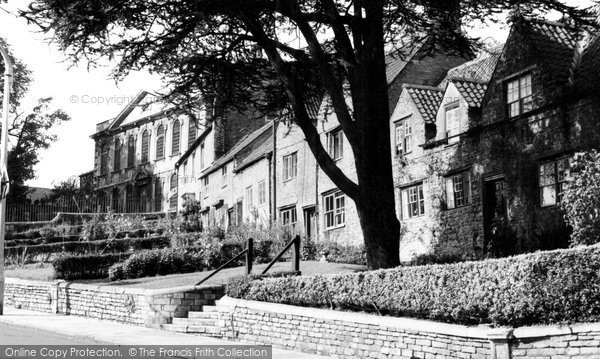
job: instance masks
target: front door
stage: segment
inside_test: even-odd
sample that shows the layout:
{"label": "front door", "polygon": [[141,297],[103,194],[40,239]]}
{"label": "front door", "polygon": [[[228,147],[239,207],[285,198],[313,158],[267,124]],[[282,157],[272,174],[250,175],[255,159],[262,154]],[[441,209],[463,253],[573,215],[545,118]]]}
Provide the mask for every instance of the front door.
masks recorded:
{"label": "front door", "polygon": [[304,208],[304,230],[305,236],[307,240],[314,240],[316,236],[316,212],[315,207]]}
{"label": "front door", "polygon": [[510,227],[508,208],[508,194],[505,178],[496,176],[488,179],[484,179],[483,206],[484,234],[484,249],[487,254],[497,257],[515,253],[514,245],[515,241],[514,236]]}

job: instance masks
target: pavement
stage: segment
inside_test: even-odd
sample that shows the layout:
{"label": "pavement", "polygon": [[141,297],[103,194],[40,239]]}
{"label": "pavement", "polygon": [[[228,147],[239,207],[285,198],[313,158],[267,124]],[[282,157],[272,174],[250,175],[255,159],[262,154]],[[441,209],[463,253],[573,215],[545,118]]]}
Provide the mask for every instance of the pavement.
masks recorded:
{"label": "pavement", "polygon": [[[74,316],[68,316],[18,309],[4,306],[4,315],[0,315],[0,326],[18,327],[21,331],[29,329],[55,333],[73,338],[73,344],[92,342],[108,343],[118,345],[225,345],[258,344],[234,341],[230,341],[192,334],[168,332],[162,330],[113,322]],[[273,358],[299,359],[326,358],[326,357],[280,349],[273,347]],[[8,344],[38,344],[29,342],[21,343],[5,343]]]}

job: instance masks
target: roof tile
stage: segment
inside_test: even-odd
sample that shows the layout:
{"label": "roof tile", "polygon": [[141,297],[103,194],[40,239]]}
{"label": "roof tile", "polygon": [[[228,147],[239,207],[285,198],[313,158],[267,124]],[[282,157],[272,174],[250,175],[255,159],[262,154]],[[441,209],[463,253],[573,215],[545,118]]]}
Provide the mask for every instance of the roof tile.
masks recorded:
{"label": "roof tile", "polygon": [[443,90],[439,88],[415,85],[404,85],[405,89],[407,90],[426,123],[435,123],[435,121],[438,109],[441,104],[443,96]]}

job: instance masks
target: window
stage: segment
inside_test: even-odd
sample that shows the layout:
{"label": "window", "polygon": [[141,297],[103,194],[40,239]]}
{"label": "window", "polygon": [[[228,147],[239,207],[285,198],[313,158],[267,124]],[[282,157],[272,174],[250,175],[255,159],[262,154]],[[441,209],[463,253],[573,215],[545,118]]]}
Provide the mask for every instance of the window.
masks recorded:
{"label": "window", "polygon": [[204,192],[204,196],[205,198],[208,197],[210,189],[209,186],[210,186],[209,177],[207,176],[202,179],[202,183]]}
{"label": "window", "polygon": [[451,209],[463,206],[470,205],[470,172],[463,172],[461,173],[455,174],[446,178],[446,208]]}
{"label": "window", "polygon": [[412,150],[413,139],[412,134],[412,125],[411,118],[409,117],[396,123],[395,132],[395,137],[396,155],[403,155],[411,152]]}
{"label": "window", "polygon": [[170,179],[170,190],[173,190],[177,188],[178,183],[177,172],[173,173]]}
{"label": "window", "polygon": [[142,147],[141,162],[143,163],[147,163],[149,159],[149,131],[145,130],[142,135]]}
{"label": "window", "polygon": [[258,183],[258,204],[261,205],[266,203],[266,184],[264,180]]}
{"label": "window", "polygon": [[533,106],[532,95],[532,79],[531,74],[528,74],[508,82],[506,88],[506,96],[508,109],[508,113],[510,118],[514,117],[532,110]]}
{"label": "window", "polygon": [[127,166],[129,167],[133,167],[135,163],[135,140],[133,136],[129,136],[128,140],[127,157]]}
{"label": "window", "polygon": [[190,148],[196,139],[197,135],[197,124],[196,120],[192,119],[191,118],[189,122],[188,135],[188,148]]}
{"label": "window", "polygon": [[345,225],[345,196],[340,190],[331,194],[324,196],[325,214],[325,229],[331,229],[336,228]]}
{"label": "window", "polygon": [[250,187],[247,187],[245,193],[246,209],[246,213],[249,214],[253,211],[253,190],[252,186],[248,186]]}
{"label": "window", "polygon": [[403,219],[408,219],[424,215],[425,210],[424,201],[423,191],[423,187],[422,183],[420,184],[405,188],[401,190],[402,218]]}
{"label": "window", "polygon": [[180,136],[181,128],[179,120],[175,120],[173,124],[172,137],[172,149],[171,154],[174,155],[179,154],[180,150]]}
{"label": "window", "polygon": [[169,198],[169,206],[170,210],[176,210],[177,208],[177,203],[178,201],[176,193]]}
{"label": "window", "polygon": [[108,172],[109,149],[109,148],[108,144],[103,144],[101,148],[100,167],[100,174],[105,176]]}
{"label": "window", "polygon": [[156,147],[156,158],[157,160],[165,158],[164,157],[164,129],[163,125],[160,125],[157,130]]}
{"label": "window", "polygon": [[557,161],[541,164],[539,168],[539,181],[541,206],[548,206],[555,205],[561,201],[565,183],[569,173],[569,159],[565,158]]}
{"label": "window", "polygon": [[227,165],[224,165],[222,168],[221,172],[222,178],[222,187],[226,187],[227,185],[228,176],[227,169]]}
{"label": "window", "polygon": [[121,157],[122,147],[121,143],[119,139],[115,139],[114,149],[113,170],[114,171],[119,171],[121,168]]}
{"label": "window", "polygon": [[343,156],[343,133],[340,129],[336,131],[332,132],[327,135],[328,145],[328,151],[333,160],[340,160]]}
{"label": "window", "polygon": [[191,164],[191,168],[190,181],[193,183],[195,183],[196,174],[195,173],[195,160],[196,156],[195,151],[192,155]]}
{"label": "window", "polygon": [[295,207],[291,207],[286,209],[282,209],[280,212],[280,216],[282,225],[289,228],[290,229],[294,229],[297,223],[297,212]]}
{"label": "window", "polygon": [[460,116],[458,102],[447,107],[446,106],[445,114],[446,138],[448,139],[448,143],[455,143],[459,141],[458,135],[460,132]]}
{"label": "window", "polygon": [[283,157],[283,179],[284,181],[292,179],[296,177],[297,173],[297,152],[295,152],[291,154]]}
{"label": "window", "polygon": [[203,169],[204,167],[204,144],[201,144],[200,149],[200,168]]}
{"label": "window", "polygon": [[162,203],[163,199],[162,190],[162,182],[160,178],[156,178],[155,181],[154,195],[155,207],[155,211],[157,212],[161,212],[162,210]]}

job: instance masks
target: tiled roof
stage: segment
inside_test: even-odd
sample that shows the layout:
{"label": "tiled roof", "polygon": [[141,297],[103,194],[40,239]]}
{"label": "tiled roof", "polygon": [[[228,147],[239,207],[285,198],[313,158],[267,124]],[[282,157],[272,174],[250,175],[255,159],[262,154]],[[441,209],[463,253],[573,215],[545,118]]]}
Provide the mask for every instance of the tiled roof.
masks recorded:
{"label": "tiled roof", "polygon": [[577,32],[563,24],[539,20],[524,20],[524,33],[531,41],[537,52],[537,56],[546,66],[548,71],[552,73],[559,83],[566,84],[569,78],[572,64],[574,60],[575,50],[577,46],[578,38]]}
{"label": "tiled roof", "polygon": [[582,53],[581,59],[575,80],[575,86],[579,91],[586,92],[595,89],[597,94],[600,87],[600,35],[592,37]]}
{"label": "tiled roof", "polygon": [[484,52],[475,59],[467,62],[448,71],[447,78],[442,82],[441,87],[445,87],[445,85],[450,78],[459,78],[479,82],[489,82],[492,76],[500,56],[500,52],[490,53]]}
{"label": "tiled roof", "polygon": [[449,79],[456,87],[463,97],[467,102],[470,107],[480,107],[487,88],[487,84],[482,82],[478,82],[461,79]]}
{"label": "tiled roof", "polygon": [[418,44],[412,43],[398,50],[399,54],[391,53],[387,55],[385,59],[386,65],[386,73],[387,83],[391,84],[401,71],[402,71],[423,45],[423,43]]}
{"label": "tiled roof", "polygon": [[271,152],[272,152],[273,148],[273,136],[269,136],[261,142],[258,145],[255,149],[248,154],[241,158],[236,158],[236,162],[235,169],[236,171],[245,168],[266,155]]}
{"label": "tiled roof", "polygon": [[435,123],[436,115],[443,98],[443,90],[439,88],[416,85],[404,85],[404,88],[408,91],[416,106],[423,117],[425,123]]}
{"label": "tiled roof", "polygon": [[[201,176],[205,176],[215,171],[220,168],[225,164],[233,160],[237,160],[240,158],[236,158],[245,148],[251,145],[257,140],[263,139],[264,142],[264,135],[267,131],[272,134],[272,123],[268,123],[263,126],[257,130],[251,133],[243,138],[235,145],[228,151],[217,159],[212,165],[203,171],[202,170]],[[260,143],[258,144],[254,144],[258,147],[262,147]],[[272,140],[271,135],[266,138]],[[250,155],[246,155],[242,158],[246,158]]]}

